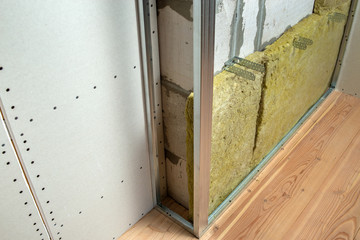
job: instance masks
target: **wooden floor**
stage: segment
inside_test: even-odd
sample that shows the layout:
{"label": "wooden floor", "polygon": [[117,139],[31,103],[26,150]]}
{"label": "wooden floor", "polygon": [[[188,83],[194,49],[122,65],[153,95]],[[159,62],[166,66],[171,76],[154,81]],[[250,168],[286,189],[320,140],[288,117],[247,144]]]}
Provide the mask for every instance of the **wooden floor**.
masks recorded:
{"label": "wooden floor", "polygon": [[[333,92],[284,147],[246,188],[223,214],[218,218],[201,239],[206,240],[259,239],[263,240],[290,239],[308,240],[335,239],[360,239],[360,99],[337,92]],[[149,239],[180,240],[195,239],[191,234],[187,232],[156,210],[153,210],[119,239],[126,240],[136,239],[145,240]]]}

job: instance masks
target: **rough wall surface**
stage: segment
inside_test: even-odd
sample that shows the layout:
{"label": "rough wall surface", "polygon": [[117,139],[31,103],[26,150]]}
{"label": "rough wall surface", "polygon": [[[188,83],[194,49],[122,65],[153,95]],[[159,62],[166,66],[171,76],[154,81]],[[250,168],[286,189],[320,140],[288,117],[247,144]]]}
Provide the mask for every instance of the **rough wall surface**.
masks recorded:
{"label": "rough wall surface", "polygon": [[185,166],[186,145],[185,141],[186,137],[186,123],[184,114],[184,110],[187,97],[193,88],[193,45],[192,0],[157,0],[158,14],[158,22],[161,74],[163,117],[163,124],[164,128],[167,184],[167,192],[169,196],[185,207],[188,207],[187,174],[184,170]]}
{"label": "rough wall surface", "polygon": [[[328,15],[339,9],[338,4],[337,7],[320,11],[322,14],[313,14],[306,18],[290,29],[264,51],[252,54],[247,58],[252,61],[265,64],[266,72],[262,79],[258,74],[255,82],[248,82],[231,73],[224,71],[214,77],[213,119],[212,136],[209,214],[215,209],[239,183],[261,160],[293,126],[327,89],[336,60],[343,32],[345,21],[331,21]],[[190,204],[190,214],[192,214],[193,198],[193,125],[193,95],[189,95],[186,112],[188,126],[187,131],[187,148]],[[312,40],[305,45],[306,49],[301,49],[294,47],[293,42],[302,41],[300,37]]]}
{"label": "rough wall surface", "polygon": [[[272,149],[300,118],[317,100],[327,89],[335,65],[342,36],[343,29],[345,21],[339,22],[329,21],[327,15],[312,14],[287,32],[278,40],[267,48],[263,53],[262,60],[266,65],[266,75],[264,82],[262,101],[253,160],[256,164]],[[307,46],[306,50],[295,48],[292,44],[294,40],[300,36],[313,40],[313,44]]]}

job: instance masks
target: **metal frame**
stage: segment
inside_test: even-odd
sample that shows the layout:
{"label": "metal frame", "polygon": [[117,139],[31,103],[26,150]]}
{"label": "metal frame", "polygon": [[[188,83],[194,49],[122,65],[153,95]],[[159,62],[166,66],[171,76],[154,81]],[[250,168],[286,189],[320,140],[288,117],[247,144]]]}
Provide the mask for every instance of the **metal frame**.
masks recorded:
{"label": "metal frame", "polygon": [[158,43],[157,25],[156,4],[156,0],[137,0],[137,10],[139,22],[139,34],[141,38],[140,44],[142,52],[142,66],[143,84],[144,104],[144,108],[146,112],[147,119],[148,145],[150,160],[154,205],[161,204],[161,201],[166,194],[166,189],[165,158],[163,137],[162,116],[161,88],[160,73],[160,67]]}
{"label": "metal frame", "polygon": [[346,47],[347,45],[348,39],[352,25],[354,18],[355,11],[358,3],[358,0],[352,0],[348,15],[347,22],[345,27],[343,36],[338,56],[335,68],[333,73],[331,85],[333,87],[335,87],[339,77],[340,70],[344,56]]}
{"label": "metal frame", "polygon": [[[156,166],[159,165],[160,159],[154,158],[153,165],[153,171],[154,181],[153,186],[156,186],[156,201],[158,205],[158,210],[172,218],[186,229],[197,237],[201,237],[205,230],[209,227],[208,222],[209,189],[210,175],[211,138],[212,116],[213,82],[214,51],[215,33],[215,16],[216,0],[202,0],[193,2],[194,58],[194,218],[193,225],[176,213],[161,204],[160,188],[159,183],[159,171]],[[143,61],[145,66],[147,64],[148,78],[147,82],[149,90],[145,90],[145,94],[150,98],[150,112],[155,114],[153,101],[161,95],[154,92],[153,85],[157,80],[152,76],[151,71],[159,71],[152,64],[156,57],[156,61],[158,61],[157,44],[156,40],[156,49],[152,49],[154,42],[148,39],[151,20],[145,10],[144,14],[145,26],[145,39],[147,39],[146,53],[147,59]],[[149,143],[152,144],[154,151],[163,151],[163,146],[159,140],[159,133],[154,128],[154,122],[152,122],[152,140],[149,139]],[[162,120],[156,116],[158,121]],[[149,2],[145,1],[144,6]],[[160,83],[155,85],[159,87]],[[160,136],[162,137],[162,131]]]}
{"label": "metal frame", "polygon": [[200,1],[194,1],[193,9],[194,49],[194,233],[198,238],[202,235],[208,226],[209,187],[210,181],[210,168],[211,146],[212,112],[213,88],[214,49],[215,35],[215,16],[216,0],[202,0]]}

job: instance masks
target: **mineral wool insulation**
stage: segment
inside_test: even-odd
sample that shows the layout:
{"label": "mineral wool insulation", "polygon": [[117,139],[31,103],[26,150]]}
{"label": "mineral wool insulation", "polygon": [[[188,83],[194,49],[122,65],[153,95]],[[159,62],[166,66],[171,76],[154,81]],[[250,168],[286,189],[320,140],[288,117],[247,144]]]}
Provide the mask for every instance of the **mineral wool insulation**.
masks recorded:
{"label": "mineral wool insulation", "polygon": [[[214,77],[211,162],[210,179],[210,191],[209,214],[215,210],[220,204],[263,158],[286,134],[327,89],[336,61],[345,23],[345,18],[336,20],[332,18],[335,12],[347,15],[350,1],[330,1],[322,0],[315,3],[315,13],[307,17],[283,34],[276,42],[269,46],[262,52],[257,52],[248,56],[248,60],[265,65],[266,70],[265,75],[247,68],[246,70],[254,73],[256,77],[254,81],[245,79],[225,70]],[[187,163],[189,194],[189,213],[191,219],[193,214],[193,93],[188,98],[186,109],[187,129]],[[303,49],[295,48],[293,43],[302,39],[310,39]]]}

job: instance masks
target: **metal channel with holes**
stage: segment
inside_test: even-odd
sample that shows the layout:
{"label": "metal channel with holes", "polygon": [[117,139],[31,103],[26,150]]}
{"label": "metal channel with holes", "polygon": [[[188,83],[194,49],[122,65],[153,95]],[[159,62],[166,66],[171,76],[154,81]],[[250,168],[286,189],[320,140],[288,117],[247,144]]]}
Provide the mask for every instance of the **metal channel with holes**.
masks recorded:
{"label": "metal channel with holes", "polygon": [[142,51],[142,56],[144,72],[144,93],[146,104],[147,114],[148,142],[150,157],[153,195],[154,203],[160,204],[162,199],[167,195],[164,144],[163,136],[162,115],[161,87],[160,74],[160,67],[158,43],[156,0],[146,1],[142,2],[143,6],[143,11],[139,13]]}
{"label": "metal channel with holes", "polygon": [[21,240],[25,239],[32,240],[50,240],[45,226],[43,222],[24,175],[20,164],[5,125],[1,117],[0,124],[0,204],[0,227],[1,239],[8,240]]}
{"label": "metal channel with holes", "polygon": [[335,87],[335,85],[338,89],[337,82],[338,81],[343,58],[344,60],[345,51],[347,46],[350,33],[354,21],[355,13],[355,12],[358,6],[358,0],[352,0],[345,28],[344,33],[342,40],[338,57],[334,71],[332,77],[332,81],[331,86]]}
{"label": "metal channel with holes", "polygon": [[2,29],[0,45],[0,64],[3,68],[0,72],[0,94],[6,122],[17,153],[36,200],[53,239],[116,239],[154,207],[151,183],[146,115],[144,111],[143,72],[141,54],[139,27],[138,10],[142,5],[136,5],[134,1],[78,1],[66,0],[59,2],[21,2],[21,8],[18,2],[7,0],[0,2],[0,8],[9,10],[0,14]]}

